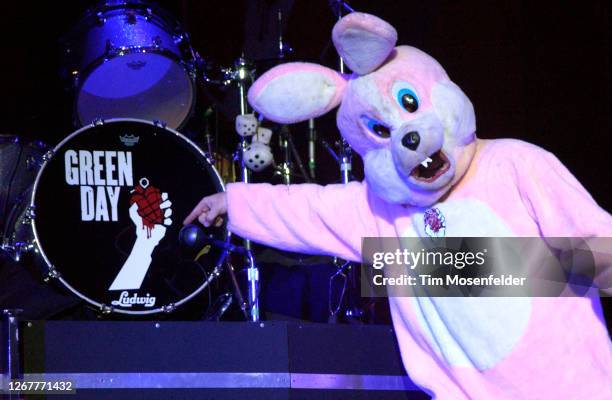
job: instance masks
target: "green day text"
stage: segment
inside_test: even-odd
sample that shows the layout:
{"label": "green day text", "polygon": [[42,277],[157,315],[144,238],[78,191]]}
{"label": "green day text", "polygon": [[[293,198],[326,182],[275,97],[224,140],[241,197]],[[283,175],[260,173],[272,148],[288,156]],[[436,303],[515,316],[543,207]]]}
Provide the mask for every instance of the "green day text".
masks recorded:
{"label": "green day text", "polygon": [[64,157],[65,165],[65,180],[68,185],[80,187],[81,221],[118,221],[118,206],[121,186],[133,186],[132,152],[116,151],[107,151],[67,150]]}

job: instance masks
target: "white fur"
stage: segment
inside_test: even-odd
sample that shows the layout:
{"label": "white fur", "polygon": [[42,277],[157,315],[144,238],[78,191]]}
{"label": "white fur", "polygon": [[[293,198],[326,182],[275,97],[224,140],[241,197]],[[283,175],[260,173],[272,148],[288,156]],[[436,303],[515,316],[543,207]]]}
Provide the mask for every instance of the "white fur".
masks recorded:
{"label": "white fur", "polygon": [[[432,348],[454,366],[472,366],[482,371],[494,366],[510,354],[524,334],[530,319],[532,302],[531,298],[508,298],[504,297],[492,298],[432,298],[420,297],[411,299],[419,322]],[[436,204],[446,220],[446,236],[451,237],[495,237],[514,236],[513,232],[503,220],[485,203],[472,199],[451,200]],[[425,208],[417,211],[411,216],[412,226],[401,235],[405,237],[425,237],[423,218]]]}
{"label": "white fur", "polygon": [[261,143],[265,145],[269,145],[270,142],[273,134],[272,130],[267,128],[259,127],[258,129],[257,127],[257,132],[252,138],[252,143]]}
{"label": "white fur", "polygon": [[262,143],[254,142],[247,146],[243,156],[245,164],[249,169],[257,172],[261,171],[271,165],[273,161],[273,156],[270,147]]}
{"label": "white fur", "polygon": [[253,107],[263,113],[267,118],[280,123],[289,123],[308,119],[317,116],[319,112],[327,107],[333,99],[337,89],[336,85],[332,78],[324,74],[310,71],[297,71],[290,74],[284,74],[275,78],[265,86],[256,98],[252,100]]}
{"label": "white fur", "polygon": [[245,137],[251,136],[255,134],[258,124],[257,118],[252,114],[246,114],[244,115],[238,115],[235,120],[236,131],[240,136]]}

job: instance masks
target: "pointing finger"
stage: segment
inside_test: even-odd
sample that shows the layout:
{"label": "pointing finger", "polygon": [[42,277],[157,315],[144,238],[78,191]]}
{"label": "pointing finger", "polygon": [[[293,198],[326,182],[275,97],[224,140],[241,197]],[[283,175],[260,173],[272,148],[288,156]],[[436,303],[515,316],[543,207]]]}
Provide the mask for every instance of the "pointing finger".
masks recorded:
{"label": "pointing finger", "polygon": [[[207,203],[207,198],[203,198],[199,203],[191,212],[185,219],[183,222],[184,226],[194,221],[195,219],[200,217],[202,213],[206,212],[210,209]],[[200,222],[202,222],[201,219]]]}

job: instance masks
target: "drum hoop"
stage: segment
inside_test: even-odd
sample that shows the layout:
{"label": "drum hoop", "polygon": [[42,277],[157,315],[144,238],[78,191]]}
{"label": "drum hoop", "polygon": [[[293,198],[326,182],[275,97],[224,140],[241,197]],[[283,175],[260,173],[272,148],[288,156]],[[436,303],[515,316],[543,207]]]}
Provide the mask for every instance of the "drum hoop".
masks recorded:
{"label": "drum hoop", "polygon": [[[179,132],[171,128],[158,125],[154,122],[140,119],[130,118],[116,118],[112,119],[102,120],[102,125],[110,124],[118,122],[133,122],[142,123],[163,129],[168,131],[184,141],[198,152],[212,170],[218,182],[221,192],[225,192],[225,186],[219,173],[211,162],[207,154],[188,138]],[[80,128],[66,137],[61,141],[51,150],[52,156],[46,158],[41,166],[31,187],[32,190],[29,205],[35,209],[35,205],[34,201],[39,184],[40,179],[49,162],[53,160],[58,150],[73,138],[85,131],[100,125],[92,123]],[[60,275],[57,279],[69,290],[76,295],[87,302],[97,307],[102,311],[107,307],[114,313],[134,315],[145,315],[163,312],[169,304],[151,310],[139,311],[132,311],[115,308],[98,302],[89,298],[75,289]],[[34,217],[31,223],[31,227],[34,238],[34,242],[46,265],[48,270],[54,267],[48,258],[39,240],[36,217]],[[204,282],[190,294],[176,303],[172,303],[175,308],[192,299],[209,285]],[[225,232],[225,243],[229,243],[231,237],[231,233],[226,227]],[[220,260],[224,261],[222,256]]]}
{"label": "drum hoop", "polygon": [[[145,7],[144,5],[131,8],[124,4],[118,5],[105,6],[89,9],[81,18],[75,27],[62,37],[60,41],[65,51],[81,41],[82,36],[90,30],[97,23],[87,23],[87,19],[97,18],[97,13],[115,12],[121,10],[139,11],[138,15],[145,17],[146,21],[158,27],[172,37],[180,36],[187,40],[189,47],[189,39],[185,36],[186,32],[175,16],[164,10],[158,7],[154,11],[152,6]],[[192,53],[177,45],[181,57],[172,54],[177,61],[188,60],[194,59]],[[90,63],[91,65],[108,56],[108,54],[103,54]],[[149,14],[141,10],[152,9],[152,13]],[[79,65],[73,65],[71,69],[77,68],[81,73]],[[156,46],[150,46],[152,53]],[[77,64],[79,63],[69,62],[66,64]],[[83,71],[89,70],[87,66]],[[122,46],[126,49],[130,47]],[[121,46],[117,48],[121,51]],[[157,47],[162,48],[163,46]]]}
{"label": "drum hoop", "polygon": [[74,37],[79,33],[89,30],[92,25],[96,25],[96,23],[87,21],[94,19],[97,20],[99,14],[103,17],[110,13],[117,13],[118,16],[121,10],[129,11],[138,15],[146,18],[147,22],[150,22],[170,34],[178,34],[186,32],[176,16],[156,4],[121,3],[121,4],[104,5],[90,8],[85,11],[74,27],[67,34],[64,38],[64,42],[71,42]]}
{"label": "drum hoop", "polygon": [[[176,129],[180,129],[185,126],[193,114],[197,98],[196,73],[192,60],[184,60],[177,56],[175,53],[160,46],[131,46],[118,48],[116,54],[106,54],[99,57],[89,64],[84,70],[79,72],[78,84],[74,88],[76,96],[73,106],[74,121],[76,126],[85,127],[92,121],[82,121],[78,113],[78,103],[82,87],[90,76],[98,67],[106,62],[128,55],[140,53],[144,54],[151,53],[161,55],[182,66],[186,74],[189,78],[190,85],[193,98],[189,110],[184,119]],[[112,118],[104,121],[118,120],[123,118]],[[137,119],[143,121],[148,120]]]}

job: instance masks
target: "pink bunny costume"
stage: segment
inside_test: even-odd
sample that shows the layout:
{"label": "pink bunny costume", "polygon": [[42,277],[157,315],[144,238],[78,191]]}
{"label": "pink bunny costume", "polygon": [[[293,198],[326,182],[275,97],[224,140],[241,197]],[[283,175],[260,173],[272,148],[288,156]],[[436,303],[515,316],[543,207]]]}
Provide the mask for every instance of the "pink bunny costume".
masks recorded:
{"label": "pink bunny costume", "polygon": [[[229,184],[227,190],[230,231],[270,246],[299,252],[328,254],[361,262],[361,238],[371,236],[425,236],[424,213],[434,206],[446,217],[446,236],[612,236],[612,217],[600,208],[568,170],[551,154],[531,144],[515,140],[477,140],[472,103],[433,58],[413,47],[395,45],[397,33],[388,23],[368,14],[352,13],[337,23],[333,31],[334,44],[354,74],[348,77],[316,64],[294,63],[277,66],[257,80],[248,94],[253,107],[272,121],[291,123],[322,115],[339,105],[337,124],[343,136],[364,159],[366,182],[324,186],[307,184],[286,186]],[[564,298],[389,298],[393,322],[405,367],[412,380],[438,400],[612,399],[612,347],[601,314],[599,299],[594,297]]]}

